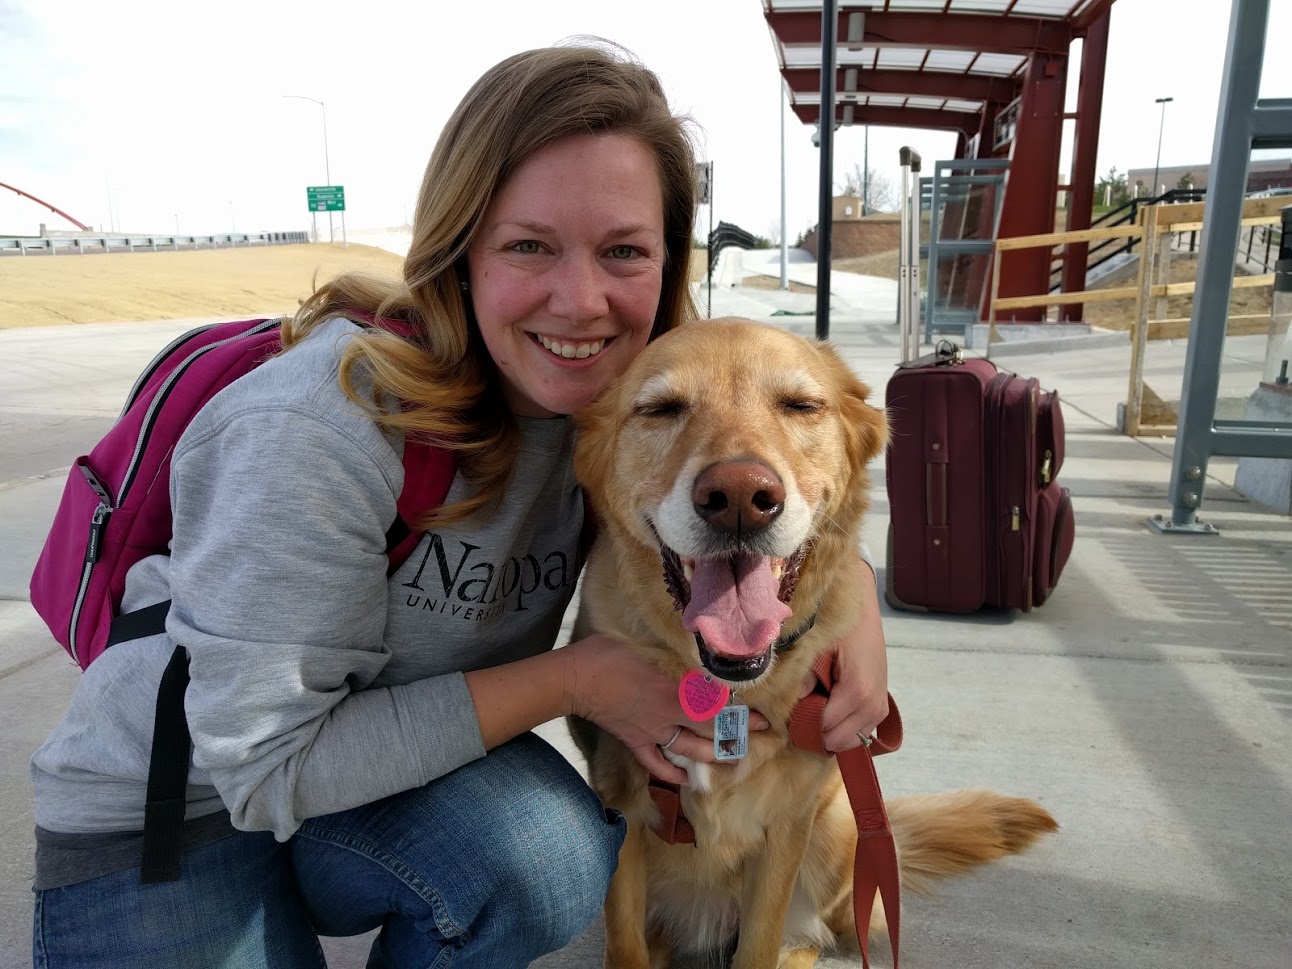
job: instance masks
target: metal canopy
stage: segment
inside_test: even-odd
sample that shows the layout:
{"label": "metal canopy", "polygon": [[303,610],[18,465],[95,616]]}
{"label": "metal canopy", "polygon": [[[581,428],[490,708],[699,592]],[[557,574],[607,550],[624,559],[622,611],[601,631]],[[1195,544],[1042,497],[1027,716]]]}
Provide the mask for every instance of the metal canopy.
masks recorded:
{"label": "metal canopy", "polygon": [[[844,124],[948,130],[957,133],[956,159],[1011,159],[998,231],[1005,237],[1052,232],[1060,191],[1068,192],[1067,229],[1080,230],[1090,226],[1108,33],[1114,0],[763,0],[763,9],[794,114],[805,124],[816,125],[823,153],[833,140],[828,134]],[[1000,294],[1008,296],[1036,295],[1050,288],[1050,254],[1021,249],[1000,257]],[[1084,290],[1087,252],[1084,244],[1071,244],[1063,250],[1063,292]],[[1083,38],[1076,114],[1064,110],[1073,39]],[[1065,121],[1075,120],[1071,176],[1059,176]],[[829,235],[830,172],[820,179],[823,198],[818,237]],[[1009,322],[1040,321],[1042,308],[1019,310]],[[1063,319],[1080,320],[1081,305],[1067,302]],[[829,105],[832,124],[823,125],[823,104]]]}
{"label": "metal canopy", "polygon": [[[1072,41],[1111,7],[1113,0],[874,0],[865,3],[840,0],[838,5],[836,107],[836,124],[866,124],[954,130],[971,134],[979,129],[982,111],[987,104],[1005,105],[1017,97],[1029,59],[1035,53],[1067,54]],[[764,11],[796,116],[805,124],[817,124],[820,118],[821,21],[823,0],[763,0]]]}

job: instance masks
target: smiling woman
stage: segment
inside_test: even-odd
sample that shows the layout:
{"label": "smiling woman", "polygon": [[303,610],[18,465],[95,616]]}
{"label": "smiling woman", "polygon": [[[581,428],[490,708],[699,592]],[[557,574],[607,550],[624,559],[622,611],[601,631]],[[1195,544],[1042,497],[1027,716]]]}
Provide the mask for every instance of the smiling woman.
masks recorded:
{"label": "smiling woman", "polygon": [[[542,417],[569,415],[590,402],[642,350],[651,334],[660,297],[665,256],[662,194],[651,150],[635,137],[611,133],[571,136],[539,150],[507,182],[491,204],[468,254],[475,316],[484,341],[500,372],[507,401],[516,415]],[[578,185],[570,184],[572,171],[581,171]]]}
{"label": "smiling woman", "polygon": [[[167,554],[147,555],[128,570],[120,608],[158,618],[143,637],[119,641],[90,664],[65,718],[33,758],[37,829],[35,944],[42,966],[171,964],[310,967],[320,963],[314,934],[353,935],[380,928],[370,965],[411,966],[447,961],[518,968],[569,941],[599,912],[625,833],[623,817],[605,808],[572,765],[531,731],[567,714],[594,722],[662,780],[686,779],[656,745],[700,763],[717,759],[679,703],[678,681],[615,637],[595,633],[553,650],[588,550],[583,493],[573,472],[574,413],[602,395],[653,339],[695,320],[688,280],[696,169],[686,122],[672,113],[656,75],[610,46],[563,46],[518,53],[485,72],[450,118],[425,169],[403,272],[343,272],[312,291],[282,330],[282,349],[197,406],[156,478],[172,521]],[[190,731],[169,779],[183,793],[166,866],[140,866],[139,846],[156,846],[145,811],[156,708]],[[838,718],[849,744],[884,717],[883,633],[841,646],[841,670],[857,671]],[[102,486],[95,527],[129,521]],[[126,912],[134,933],[85,932]],[[156,690],[164,671],[179,700],[167,709]],[[415,500],[437,482],[436,502]]]}

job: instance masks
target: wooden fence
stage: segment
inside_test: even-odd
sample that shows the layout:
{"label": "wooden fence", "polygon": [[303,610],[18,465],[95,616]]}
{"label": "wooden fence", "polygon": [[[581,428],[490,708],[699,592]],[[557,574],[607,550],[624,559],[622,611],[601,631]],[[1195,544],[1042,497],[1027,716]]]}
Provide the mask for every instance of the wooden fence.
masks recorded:
{"label": "wooden fence", "polygon": [[[1190,317],[1168,318],[1168,297],[1194,294],[1195,282],[1169,283],[1172,236],[1201,229],[1205,202],[1148,206],[1141,210],[1137,224],[998,239],[995,244],[988,319],[991,338],[997,337],[995,326],[1000,314],[1010,310],[1128,299],[1136,300],[1130,331],[1131,355],[1124,432],[1130,436],[1174,431],[1174,417],[1158,408],[1149,422],[1144,422],[1144,360],[1147,341],[1188,338]],[[1138,239],[1140,255],[1135,286],[1000,298],[999,293],[1001,252],[1112,239]],[[1281,209],[1289,203],[1287,198],[1272,197],[1246,200],[1242,222],[1243,227],[1279,224]],[[1230,316],[1225,331],[1230,335],[1265,333],[1269,325],[1268,313]],[[1233,289],[1272,287],[1273,275],[1241,275],[1234,277]]]}

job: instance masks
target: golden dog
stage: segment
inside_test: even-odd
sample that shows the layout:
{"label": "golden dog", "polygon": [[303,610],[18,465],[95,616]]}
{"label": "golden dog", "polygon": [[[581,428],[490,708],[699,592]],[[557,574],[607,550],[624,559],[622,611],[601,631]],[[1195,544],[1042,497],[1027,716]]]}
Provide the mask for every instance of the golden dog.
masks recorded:
{"label": "golden dog", "polygon": [[[695,832],[696,845],[668,845],[651,831],[659,817],[648,791],[648,773],[618,740],[586,721],[571,718],[571,733],[587,758],[593,789],[628,818],[629,832],[605,903],[606,969],[664,969],[675,952],[708,950],[737,938],[734,969],[808,969],[834,943],[855,937],[852,891],[856,827],[835,761],[791,746],[786,725],[812,663],[855,622],[858,543],[868,492],[866,466],[886,444],[885,415],[867,403],[869,392],[831,348],[758,323],[728,320],[689,324],[650,344],[621,379],[580,415],[575,469],[598,516],[599,530],[585,576],[576,638],[598,630],[634,645],[674,677],[700,667],[728,684],[738,700],[768,717],[771,728],[750,733],[748,754],[735,765],[703,766],[668,755],[691,774],[680,803]],[[985,790],[892,799],[887,805],[898,849],[903,887],[923,891],[928,881],[1022,849],[1057,824],[1038,804]],[[777,638],[806,625],[816,621],[790,648],[777,649]],[[884,930],[879,905],[869,930]]]}

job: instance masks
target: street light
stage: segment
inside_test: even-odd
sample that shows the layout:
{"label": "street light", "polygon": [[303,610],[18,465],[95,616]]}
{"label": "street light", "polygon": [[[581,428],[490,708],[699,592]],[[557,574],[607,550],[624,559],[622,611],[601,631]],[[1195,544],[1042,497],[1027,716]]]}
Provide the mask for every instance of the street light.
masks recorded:
{"label": "street light", "polygon": [[[327,185],[331,185],[326,116],[326,108],[324,102],[307,96],[293,95],[285,95],[283,98],[307,100],[319,105],[322,110],[323,134],[325,162],[325,176]],[[330,243],[334,243],[334,231],[332,213],[329,209],[328,214]]]}
{"label": "street light", "polygon": [[1158,181],[1159,175],[1161,148],[1164,125],[1165,108],[1166,104],[1173,101],[1173,97],[1155,98],[1155,103],[1161,105],[1161,114],[1157,152],[1157,159],[1155,163],[1154,177],[1151,195],[1154,198],[1160,194],[1160,190]]}

